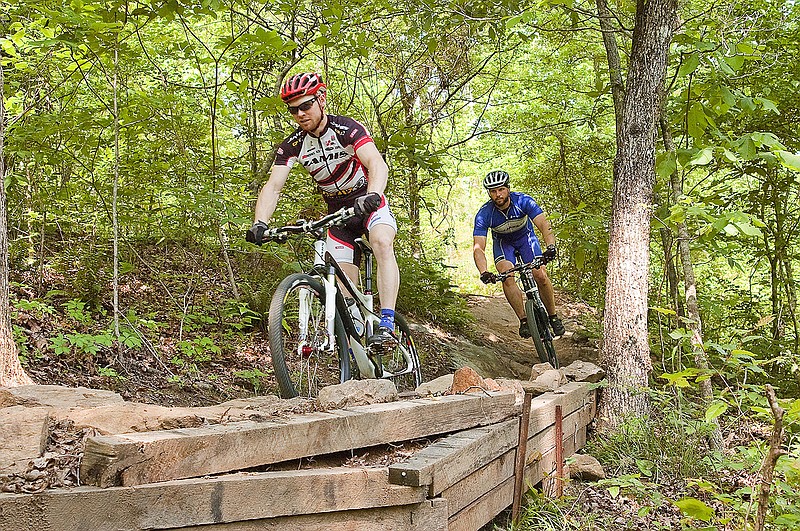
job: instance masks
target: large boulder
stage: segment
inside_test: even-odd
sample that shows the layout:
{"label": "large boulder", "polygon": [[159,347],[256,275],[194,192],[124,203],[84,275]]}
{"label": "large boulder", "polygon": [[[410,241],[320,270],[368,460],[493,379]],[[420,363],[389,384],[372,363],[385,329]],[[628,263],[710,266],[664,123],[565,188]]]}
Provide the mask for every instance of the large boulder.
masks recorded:
{"label": "large boulder", "polygon": [[575,479],[579,479],[587,481],[597,481],[606,477],[604,469],[597,459],[590,455],[584,454],[575,454],[570,458],[571,461],[569,469],[571,478]]}
{"label": "large boulder", "polygon": [[22,473],[26,470],[29,462],[41,456],[45,450],[48,431],[49,408],[40,407],[9,406],[0,409],[0,474]]}
{"label": "large boulder", "polygon": [[450,392],[451,394],[468,393],[481,393],[489,389],[484,380],[475,370],[467,366],[459,368],[454,374],[452,386]]}
{"label": "large boulder", "polygon": [[89,408],[124,402],[123,398],[115,392],[81,387],[73,388],[54,385],[25,385],[11,388],[0,387],[0,407],[18,406],[35,407],[49,407],[61,409],[78,408]]}
{"label": "large boulder", "polygon": [[601,381],[605,376],[605,372],[599,367],[593,363],[577,360],[568,366],[563,368],[563,370],[568,379],[574,381],[595,383]]}
{"label": "large boulder", "polygon": [[414,391],[421,396],[428,396],[432,395],[437,396],[446,394],[452,387],[454,378],[454,374],[446,374],[428,382],[423,383]]}
{"label": "large boulder", "polygon": [[540,376],[547,371],[555,369],[548,361],[544,363],[539,363],[532,366],[530,380],[534,381]]}
{"label": "large boulder", "polygon": [[397,401],[398,393],[395,385],[392,381],[384,379],[366,379],[364,380],[351,380],[341,384],[325,387],[321,389],[318,395],[318,399],[321,407],[326,410],[333,409],[340,409],[354,406]]}
{"label": "large boulder", "polygon": [[545,371],[537,377],[529,387],[536,394],[540,394],[558,389],[562,385],[568,382],[562,370],[558,369],[551,369]]}

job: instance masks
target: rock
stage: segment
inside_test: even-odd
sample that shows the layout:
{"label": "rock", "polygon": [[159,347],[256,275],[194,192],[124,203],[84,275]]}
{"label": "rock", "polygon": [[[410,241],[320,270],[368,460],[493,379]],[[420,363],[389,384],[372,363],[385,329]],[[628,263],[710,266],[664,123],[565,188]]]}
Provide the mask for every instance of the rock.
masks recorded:
{"label": "rock", "polygon": [[275,395],[267,395],[248,398],[243,398],[227,401],[219,404],[220,407],[227,407],[239,409],[254,410],[264,413],[270,413],[281,410],[282,399]]}
{"label": "rock", "polygon": [[501,390],[499,385],[498,382],[491,378],[486,378],[484,379],[485,389],[487,390],[496,392]]}
{"label": "rock", "polygon": [[563,370],[568,379],[574,381],[595,383],[601,381],[605,376],[605,372],[599,367],[593,364],[593,363],[577,360],[568,366],[563,368]]}
{"label": "rock", "polygon": [[118,394],[111,391],[85,388],[81,387],[75,388],[53,385],[25,385],[11,388],[0,387],[0,407],[18,406],[35,407],[43,406],[63,409],[76,408],[89,408],[124,402],[123,398]]}
{"label": "rock", "polygon": [[527,383],[524,385],[525,389],[529,390],[535,395],[539,395],[548,392],[555,391],[562,385],[568,382],[561,369],[549,369],[538,376],[533,382]]}
{"label": "rock", "polygon": [[465,366],[458,369],[453,376],[453,383],[450,392],[451,394],[468,393],[481,393],[487,388],[483,379],[474,369]]}
{"label": "rock", "polygon": [[516,402],[518,405],[523,403],[525,390],[521,381],[514,379],[498,378],[496,381],[499,387],[498,391],[513,391],[515,394]]}
{"label": "rock", "polygon": [[0,474],[22,473],[26,470],[29,462],[40,457],[46,448],[49,413],[49,408],[37,407],[11,406],[0,409]]}
{"label": "rock", "polygon": [[570,466],[570,477],[574,479],[579,479],[589,481],[597,481],[606,477],[604,470],[598,460],[592,456],[585,454],[573,454]]}
{"label": "rock", "polygon": [[431,381],[422,383],[415,391],[421,396],[438,395],[443,395],[452,387],[454,376],[453,374],[446,374]]}
{"label": "rock", "polygon": [[553,370],[555,368],[549,362],[545,363],[539,363],[532,366],[530,380],[534,381],[541,375],[545,372],[549,370]]}
{"label": "rock", "polygon": [[54,410],[52,414],[56,419],[73,421],[77,429],[90,428],[103,435],[196,427],[230,421],[250,419],[252,412],[246,410],[220,406],[190,408],[186,407],[165,407],[154,405],[130,402],[86,409]]}
{"label": "rock", "polygon": [[384,379],[368,379],[364,380],[351,380],[341,384],[325,387],[320,390],[318,397],[319,403],[323,409],[340,409],[354,406],[389,402],[398,400],[398,393],[395,385],[392,381]]}
{"label": "rock", "polygon": [[556,389],[567,382],[566,377],[562,371],[558,369],[550,369],[543,373],[534,380],[534,383],[546,387],[551,391]]}

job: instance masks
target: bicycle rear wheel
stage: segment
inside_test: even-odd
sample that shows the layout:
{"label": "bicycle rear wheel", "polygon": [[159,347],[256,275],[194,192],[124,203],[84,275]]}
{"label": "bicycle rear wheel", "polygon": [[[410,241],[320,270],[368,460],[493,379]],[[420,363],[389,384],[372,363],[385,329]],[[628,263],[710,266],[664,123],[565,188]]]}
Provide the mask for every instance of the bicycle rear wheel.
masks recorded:
{"label": "bicycle rear wheel", "polygon": [[389,353],[380,355],[384,372],[392,375],[387,377],[394,382],[399,392],[412,391],[422,383],[421,364],[407,322],[403,316],[395,313],[395,333],[399,339],[399,345]]}
{"label": "bicycle rear wheel", "polygon": [[334,324],[335,346],[326,345],[327,335],[325,319],[325,291],[323,285],[315,278],[305,274],[292,274],[284,279],[278,286],[272,299],[269,311],[268,326],[272,363],[282,398],[302,397],[315,398],[322,387],[342,383],[350,378],[350,357],[346,334],[340,315],[336,314]]}

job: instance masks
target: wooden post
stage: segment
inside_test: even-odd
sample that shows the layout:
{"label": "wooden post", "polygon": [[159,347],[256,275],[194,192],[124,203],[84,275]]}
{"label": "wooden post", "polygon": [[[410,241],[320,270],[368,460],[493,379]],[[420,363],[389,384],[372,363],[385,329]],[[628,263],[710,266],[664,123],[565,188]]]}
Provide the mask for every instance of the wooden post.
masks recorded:
{"label": "wooden post", "polygon": [[564,472],[563,441],[563,420],[562,405],[556,405],[555,412],[555,448],[556,470],[556,475],[555,496],[559,499],[563,494],[563,476]]}
{"label": "wooden post", "polygon": [[532,396],[532,391],[526,390],[524,395],[524,399],[520,421],[519,432],[519,436],[516,455],[513,499],[512,508],[512,521],[516,524],[518,521],[521,502],[523,484],[527,452],[527,443]]}

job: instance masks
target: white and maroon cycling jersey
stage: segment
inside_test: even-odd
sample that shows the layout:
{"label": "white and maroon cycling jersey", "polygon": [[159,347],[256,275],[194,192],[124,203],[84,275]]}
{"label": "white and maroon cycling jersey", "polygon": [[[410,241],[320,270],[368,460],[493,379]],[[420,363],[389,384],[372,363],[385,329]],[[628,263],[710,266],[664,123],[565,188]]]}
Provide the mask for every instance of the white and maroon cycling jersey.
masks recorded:
{"label": "white and maroon cycling jersey", "polygon": [[298,161],[307,169],[318,186],[327,202],[362,193],[367,189],[367,171],[355,153],[356,149],[373,140],[364,126],[355,120],[344,116],[328,115],[328,122],[320,137],[316,137],[299,128],[278,147],[274,164],[291,167]]}

